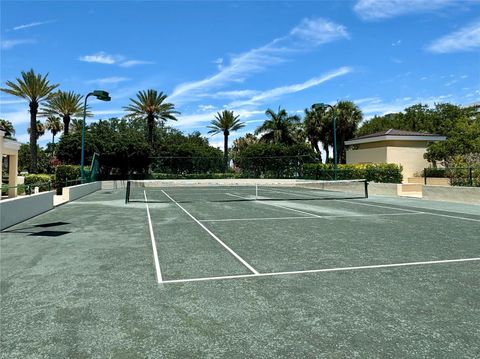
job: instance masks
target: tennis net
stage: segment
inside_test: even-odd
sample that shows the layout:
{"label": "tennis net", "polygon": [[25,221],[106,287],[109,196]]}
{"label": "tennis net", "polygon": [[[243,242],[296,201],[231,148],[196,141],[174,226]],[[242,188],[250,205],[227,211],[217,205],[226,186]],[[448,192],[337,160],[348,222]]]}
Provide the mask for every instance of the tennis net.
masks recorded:
{"label": "tennis net", "polygon": [[140,202],[163,203],[171,202],[172,198],[177,202],[224,202],[247,201],[266,201],[342,199],[368,198],[368,182],[363,179],[357,180],[317,181],[287,180],[268,180],[244,181],[240,180],[198,181],[173,181],[157,180],[127,181],[125,202]]}

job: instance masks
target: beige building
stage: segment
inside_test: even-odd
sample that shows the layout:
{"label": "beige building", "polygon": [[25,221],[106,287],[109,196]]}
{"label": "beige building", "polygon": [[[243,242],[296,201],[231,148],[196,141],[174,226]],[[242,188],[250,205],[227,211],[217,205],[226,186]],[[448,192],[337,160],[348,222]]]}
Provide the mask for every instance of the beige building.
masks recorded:
{"label": "beige building", "polygon": [[430,166],[429,162],[423,158],[428,144],[433,141],[444,141],[447,137],[434,134],[404,131],[400,130],[390,129],[388,130],[368,135],[357,137],[345,142],[347,146],[346,158],[347,164],[370,163],[392,163],[401,165],[403,168],[403,176],[404,182],[415,174],[420,172],[425,168]]}
{"label": "beige building", "polygon": [[3,174],[3,170],[4,162],[8,163],[8,187],[9,185],[8,196],[11,197],[15,197],[17,194],[17,190],[15,187],[18,183],[17,177],[18,169],[18,152],[21,144],[15,140],[5,137],[6,133],[4,129],[0,127],[0,168],[2,168],[2,176]]}

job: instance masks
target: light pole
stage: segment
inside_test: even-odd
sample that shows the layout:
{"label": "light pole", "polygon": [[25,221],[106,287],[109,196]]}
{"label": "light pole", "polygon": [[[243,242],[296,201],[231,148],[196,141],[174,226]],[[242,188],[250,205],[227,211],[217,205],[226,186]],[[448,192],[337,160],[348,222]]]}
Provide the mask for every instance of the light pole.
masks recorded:
{"label": "light pole", "polygon": [[312,109],[316,109],[319,108],[324,110],[329,107],[330,108],[332,113],[333,131],[333,147],[334,167],[334,178],[336,181],[337,177],[337,154],[336,133],[336,125],[335,108],[331,105],[323,103],[312,104]]}
{"label": "light pole", "polygon": [[86,120],[86,116],[87,100],[89,96],[94,96],[98,99],[102,101],[110,101],[111,99],[108,92],[101,90],[95,90],[95,91],[88,93],[85,98],[84,104],[84,108],[82,128],[82,132],[81,153],[81,165],[80,169],[81,175],[81,183],[85,182],[84,170],[85,150],[85,142]]}

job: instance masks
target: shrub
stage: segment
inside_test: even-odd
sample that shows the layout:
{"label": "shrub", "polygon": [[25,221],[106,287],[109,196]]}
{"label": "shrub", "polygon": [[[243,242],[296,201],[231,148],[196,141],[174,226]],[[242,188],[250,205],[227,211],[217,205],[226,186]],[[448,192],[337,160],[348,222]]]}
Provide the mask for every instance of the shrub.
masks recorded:
{"label": "shrub", "polygon": [[33,191],[34,186],[35,187],[39,187],[40,192],[51,190],[53,188],[54,176],[55,175],[45,174],[27,174],[24,178],[24,183],[25,187],[29,188]]}
{"label": "shrub", "polygon": [[[357,179],[365,179],[368,181],[382,183],[401,183],[403,178],[402,173],[402,167],[398,165],[394,164],[378,163],[380,164],[339,164],[337,167],[336,179],[340,180]],[[304,164],[304,177],[309,179],[332,180],[335,178],[334,167],[332,164]]]}
{"label": "shrub", "polygon": [[153,173],[149,176],[149,179],[163,180],[170,179],[218,179],[241,178],[240,174],[229,172],[227,173],[186,173],[182,174],[162,173]]}
{"label": "shrub", "polygon": [[57,189],[57,194],[60,194],[62,188],[70,185],[80,183],[80,166],[76,165],[60,165],[56,167],[55,176],[55,186]]}

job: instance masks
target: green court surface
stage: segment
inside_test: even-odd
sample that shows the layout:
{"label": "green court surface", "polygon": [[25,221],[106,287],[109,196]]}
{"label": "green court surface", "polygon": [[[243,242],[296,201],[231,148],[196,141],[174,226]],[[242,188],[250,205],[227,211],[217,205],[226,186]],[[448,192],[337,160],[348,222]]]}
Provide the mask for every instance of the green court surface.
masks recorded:
{"label": "green court surface", "polygon": [[480,358],[480,206],[377,197],[365,199],[298,199],[295,190],[284,190],[284,200],[234,201],[249,195],[230,189],[223,200],[205,201],[200,188],[190,200],[181,196],[181,189],[146,191],[148,203],[139,200],[124,204],[125,190],[101,190],[1,232],[1,358],[181,358],[185,357],[272,358]]}

